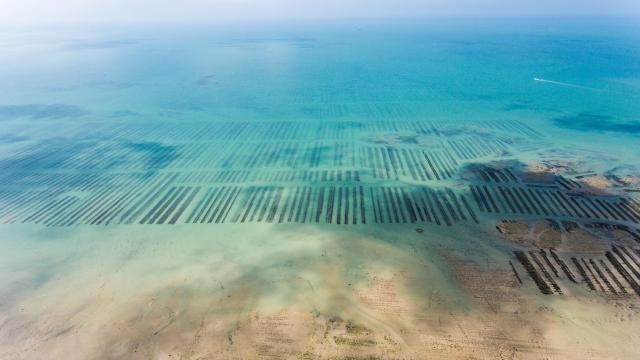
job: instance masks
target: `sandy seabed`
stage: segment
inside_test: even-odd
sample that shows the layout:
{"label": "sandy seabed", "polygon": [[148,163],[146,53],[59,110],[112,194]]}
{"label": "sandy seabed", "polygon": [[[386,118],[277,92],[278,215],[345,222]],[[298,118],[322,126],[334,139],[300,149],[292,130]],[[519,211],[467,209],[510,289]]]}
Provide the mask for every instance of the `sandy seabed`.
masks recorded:
{"label": "sandy seabed", "polygon": [[614,301],[586,293],[573,296],[547,296],[540,294],[530,281],[520,285],[509,266],[509,245],[493,234],[492,229],[457,229],[455,233],[434,227],[345,227],[282,225],[229,225],[212,228],[207,226],[171,227],[126,226],[105,228],[85,227],[62,229],[16,225],[0,227],[2,267],[0,315],[0,357],[18,359],[62,358],[255,359],[269,358],[320,359],[525,358],[633,358],[638,346],[637,333],[640,329],[637,302],[621,299]]}

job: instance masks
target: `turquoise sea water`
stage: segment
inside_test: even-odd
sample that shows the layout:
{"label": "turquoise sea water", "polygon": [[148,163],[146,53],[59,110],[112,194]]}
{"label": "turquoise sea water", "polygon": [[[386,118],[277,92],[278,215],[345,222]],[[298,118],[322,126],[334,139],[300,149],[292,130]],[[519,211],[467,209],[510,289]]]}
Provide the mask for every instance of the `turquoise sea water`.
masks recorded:
{"label": "turquoise sea water", "polygon": [[[389,164],[376,163],[363,145],[378,136],[438,135],[412,141],[437,149],[442,146],[437,129],[456,135],[486,132],[490,154],[520,157],[518,149],[540,149],[569,146],[594,152],[587,170],[608,171],[617,167],[636,172],[637,137],[640,132],[640,53],[637,24],[630,19],[590,20],[551,19],[491,20],[463,20],[383,21],[326,23],[181,25],[100,28],[6,29],[2,32],[0,79],[0,117],[3,123],[1,154],[7,184],[15,190],[35,172],[90,174],[133,170],[153,174],[175,168],[185,170],[291,170],[328,169],[357,170],[371,182],[382,167],[388,178],[423,180],[417,173],[407,177],[389,176]],[[459,159],[434,159],[458,168],[459,160],[478,157],[456,154]],[[274,155],[253,164],[250,160],[266,151]],[[72,192],[86,180],[72,179]],[[112,190],[125,191],[125,183],[114,185]],[[132,204],[122,203],[122,216]],[[582,160],[587,155],[564,154]]]}
{"label": "turquoise sea water", "polygon": [[[584,130],[578,134],[590,136],[590,131],[611,130],[609,135],[597,137],[597,141],[637,132],[637,128],[617,125],[638,121],[638,29],[633,20],[584,21],[553,19],[511,21],[469,19],[419,21],[291,24],[285,25],[267,24],[191,25],[144,28],[130,27],[26,30],[6,29],[2,32],[1,105],[0,115],[4,123],[34,131],[56,122],[73,124],[94,121],[102,124],[145,121],[152,124],[163,121],[246,121],[365,120],[389,115],[415,119],[437,119],[469,121],[480,119],[521,119],[535,126]],[[572,87],[532,81],[534,77],[576,85]],[[52,108],[11,106],[63,104]],[[18,137],[20,130],[11,133]]]}
{"label": "turquoise sea water", "polygon": [[[525,118],[534,125],[545,121],[582,115],[586,118],[556,122],[567,127],[576,128],[575,122],[589,123],[589,115],[604,117],[615,124],[638,121],[638,29],[633,20],[582,21],[559,19],[509,21],[468,19],[419,21],[291,24],[285,25],[268,24],[192,25],[140,28],[130,27],[29,30],[5,29],[2,35],[2,67],[1,71],[2,117],[4,121],[24,118],[69,120],[73,118],[99,122],[179,120],[270,120],[367,119],[388,113],[413,118],[427,117],[470,121],[481,118]],[[13,111],[9,106],[27,104],[61,104],[67,106],[60,109],[21,108]],[[532,81],[534,77],[576,85],[572,87]]]}
{"label": "turquoise sea water", "polygon": [[[560,114],[568,116],[584,113],[615,118],[618,123],[637,120],[638,28],[633,20],[581,21],[560,19],[518,20],[481,20],[419,21],[291,24],[181,25],[148,28],[120,27],[107,28],[5,29],[2,34],[2,106],[29,104],[65,104],[86,112],[84,119],[104,121],[128,115],[128,120],[290,120],[321,119],[328,116],[354,118],[376,115],[375,107],[405,115],[453,118],[510,117],[509,110],[548,119]],[[565,87],[533,82],[534,77],[574,84],[579,87]],[[30,117],[28,108],[21,114],[3,108],[2,116],[5,121],[22,115]],[[65,112],[53,112],[50,117],[64,118]]]}
{"label": "turquoise sea water", "polygon": [[[0,210],[1,316],[2,354],[23,355],[35,340],[39,352],[49,348],[40,342],[52,335],[100,323],[105,308],[92,308],[99,303],[114,314],[138,298],[179,278],[194,292],[211,290],[192,279],[196,275],[213,280],[216,294],[228,278],[261,278],[263,272],[289,283],[286,273],[310,271],[302,260],[281,261],[268,255],[276,249],[289,257],[287,241],[296,241],[296,250],[321,254],[326,239],[335,236],[327,226],[353,224],[341,239],[376,238],[390,244],[415,235],[417,225],[439,241],[495,228],[494,214],[527,217],[556,216],[563,219],[600,219],[629,223],[624,210],[606,215],[621,199],[604,197],[589,216],[542,192],[515,193],[521,201],[530,194],[537,204],[550,204],[548,213],[510,209],[519,199],[503,192],[492,206],[475,193],[479,178],[468,178],[471,164],[514,164],[514,172],[526,163],[553,164],[562,176],[573,180],[595,173],[640,180],[640,28],[636,19],[556,19],[471,19],[287,23],[176,24],[151,26],[0,28]],[[92,312],[69,310],[51,299],[85,286],[87,290],[64,302]],[[630,179],[624,186],[632,198],[640,186]],[[340,261],[361,263],[351,248]],[[316,297],[328,284],[308,282]],[[364,277],[364,265],[344,276]],[[564,194],[564,182],[545,186]],[[130,347],[99,343],[99,350]],[[206,260],[196,254],[216,253]],[[145,322],[131,320],[132,329]],[[275,304],[288,297],[280,292]],[[575,200],[590,210],[585,199]],[[426,249],[429,260],[436,250]],[[254,297],[268,297],[265,290]]]}

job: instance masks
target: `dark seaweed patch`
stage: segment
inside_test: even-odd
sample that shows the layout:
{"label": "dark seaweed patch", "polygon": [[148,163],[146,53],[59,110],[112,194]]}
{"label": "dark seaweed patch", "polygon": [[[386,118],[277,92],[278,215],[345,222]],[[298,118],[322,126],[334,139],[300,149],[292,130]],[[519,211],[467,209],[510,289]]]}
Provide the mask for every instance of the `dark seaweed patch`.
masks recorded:
{"label": "dark seaweed patch", "polygon": [[579,114],[570,116],[566,116],[553,119],[554,124],[562,128],[580,131],[601,132],[615,132],[631,134],[636,134],[640,133],[640,122],[632,122],[624,123],[616,122],[613,117],[609,116],[590,113],[581,113]]}
{"label": "dark seaweed patch", "polygon": [[196,81],[196,84],[199,86],[206,86],[210,84],[211,80],[215,78],[217,76],[214,74],[211,74],[203,76]]}
{"label": "dark seaweed patch", "polygon": [[145,155],[145,162],[149,167],[156,168],[165,168],[179,156],[176,147],[164,145],[154,142],[139,142],[135,143],[130,143],[126,144],[126,147]]}

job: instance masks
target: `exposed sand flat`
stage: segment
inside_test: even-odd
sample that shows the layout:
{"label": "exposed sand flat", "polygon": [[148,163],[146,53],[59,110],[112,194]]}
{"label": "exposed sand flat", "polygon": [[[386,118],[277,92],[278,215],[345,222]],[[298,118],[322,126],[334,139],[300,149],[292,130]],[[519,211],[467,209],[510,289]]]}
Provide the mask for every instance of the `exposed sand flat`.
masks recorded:
{"label": "exposed sand flat", "polygon": [[[611,301],[580,291],[570,296],[542,296],[520,267],[521,286],[509,266],[509,255],[497,236],[494,244],[477,241],[477,235],[459,230],[455,238],[433,225],[420,234],[411,229],[345,229],[262,226],[244,227],[241,237],[233,224],[219,227],[214,238],[207,227],[198,227],[185,234],[181,229],[146,229],[139,234],[124,226],[111,229],[80,228],[39,239],[43,229],[12,226],[2,227],[2,239],[22,239],[23,250],[15,250],[4,264],[0,336],[2,357],[36,359],[44,354],[67,358],[301,358],[364,358],[405,359],[466,357],[489,358],[573,358],[630,357],[637,347],[635,332],[639,330],[637,299]],[[102,234],[99,241],[86,241],[97,230]],[[3,253],[13,241],[2,241]],[[256,244],[263,249],[247,250]],[[37,251],[27,252],[38,243]]]}

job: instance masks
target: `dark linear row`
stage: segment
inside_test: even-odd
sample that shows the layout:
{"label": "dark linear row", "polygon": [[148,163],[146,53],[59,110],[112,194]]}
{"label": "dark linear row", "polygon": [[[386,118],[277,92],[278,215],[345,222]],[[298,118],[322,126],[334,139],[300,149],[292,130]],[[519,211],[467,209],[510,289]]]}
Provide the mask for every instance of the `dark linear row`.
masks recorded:
{"label": "dark linear row", "polygon": [[[371,112],[372,118],[385,113],[390,118],[361,121],[327,121],[328,116],[323,116],[321,121],[275,121],[267,122],[253,121],[249,122],[225,121],[216,122],[206,121],[191,121],[187,122],[161,121],[132,123],[126,120],[121,122],[113,121],[106,125],[100,122],[88,122],[73,129],[65,129],[64,136],[77,134],[86,138],[104,138],[106,133],[110,139],[129,139],[138,141],[142,139],[192,141],[227,141],[268,139],[273,140],[321,139],[334,140],[353,139],[364,133],[415,132],[421,134],[435,134],[440,135],[446,130],[459,129],[459,123],[453,124],[446,122],[408,120],[400,117],[407,111],[400,112],[374,106],[375,110]],[[518,121],[480,121],[468,125],[480,129],[490,128],[508,134],[516,134],[535,139],[543,137],[541,133]],[[350,111],[346,108],[330,112],[338,117],[343,116]],[[48,129],[53,134],[59,133],[59,128],[52,126]]]}
{"label": "dark linear row", "polygon": [[264,171],[234,170],[223,170],[221,171],[206,171],[182,172],[178,180],[179,183],[213,184],[219,183],[232,184],[259,182],[269,183],[288,182],[311,182],[315,183],[320,182],[357,182],[361,181],[359,170],[298,170]]}
{"label": "dark linear row", "polygon": [[[318,166],[330,148],[322,145],[318,143],[313,146],[308,146],[302,143],[282,143],[264,142],[256,144],[252,144],[253,151],[243,153],[249,155],[240,161],[232,161],[228,163],[236,166],[249,168],[270,167],[282,167],[305,166],[314,167]],[[244,154],[239,152],[238,154]]]}
{"label": "dark linear row", "polygon": [[356,138],[359,133],[366,132],[388,132],[411,131],[427,134],[432,125],[428,122],[399,119],[391,121],[369,120],[365,122],[347,121],[325,121],[326,117],[321,121],[314,122],[304,121],[246,122],[201,122],[195,121],[189,122],[189,126],[184,126],[184,122],[155,122],[151,125],[141,124],[137,125],[125,124],[106,127],[101,124],[91,124],[79,132],[88,136],[98,137],[106,132],[113,134],[112,138],[139,139],[151,138],[156,139],[173,139],[193,141],[231,141],[243,139],[250,140],[266,139],[271,140],[292,140],[313,138],[333,140],[350,139]]}
{"label": "dark linear row", "polygon": [[553,294],[553,292],[551,288],[543,278],[530,260],[526,253],[522,251],[513,251],[516,258],[521,264],[526,271],[539,289],[541,293],[548,295]]}
{"label": "dark linear row", "polygon": [[[611,251],[607,251],[604,258],[571,257],[571,263],[583,281],[590,290],[617,296],[630,294],[629,289],[640,296],[640,255],[638,250],[613,245]],[[514,251],[515,256],[543,294],[564,294],[560,284],[565,281],[578,284],[578,279],[568,264],[552,249],[548,251],[542,249],[535,251]],[[522,281],[513,269],[520,282]]]}
{"label": "dark linear row", "polygon": [[500,186],[470,185],[470,189],[477,205],[482,212],[492,213],[509,214],[551,216],[571,217],[592,220],[607,220],[626,221],[636,223],[640,223],[640,208],[631,200],[623,198],[616,198],[614,202],[607,198],[603,198],[571,194],[553,189],[535,188],[517,186]]}
{"label": "dark linear row", "polygon": [[[73,195],[48,196],[38,201],[32,201],[18,210],[9,209],[9,214],[3,214],[3,222],[41,223],[52,226],[59,226],[79,224],[108,224],[114,220],[115,216],[136,199],[136,192],[145,186],[144,181],[128,186],[129,191],[119,192],[110,186],[83,198]],[[50,192],[54,195],[61,192]],[[119,219],[113,222],[121,222]]]}
{"label": "dark linear row", "polygon": [[141,224],[175,224],[198,192],[200,188],[172,186],[162,198],[155,205],[152,209],[145,214],[143,218],[138,221]]}
{"label": "dark linear row", "polygon": [[[533,279],[542,294],[563,294],[563,290],[560,286],[561,280],[567,279],[575,284],[577,282],[573,273],[565,261],[561,259],[553,249],[547,251],[543,249],[535,251],[532,250],[527,252],[521,251],[514,251],[517,260],[521,263],[531,279]],[[517,279],[522,282],[520,278]]]}
{"label": "dark linear row", "polygon": [[147,143],[67,141],[58,141],[54,143],[38,144],[8,158],[0,160],[0,169],[8,169],[13,171],[73,169],[87,171],[142,170],[171,168],[175,169],[232,168],[248,169],[281,167],[285,168],[302,167],[315,167],[325,164],[337,167],[353,167],[359,164],[354,143],[324,143],[318,142],[310,144],[306,142],[239,142],[230,144],[220,143],[183,143],[167,145],[156,143]]}
{"label": "dark linear row", "polygon": [[[254,222],[302,223],[309,222],[335,224],[402,223],[427,222],[450,226],[461,221],[472,221],[478,224],[478,219],[465,196],[457,194],[450,189],[433,189],[426,187],[305,186],[294,187],[274,186],[230,186],[207,187],[177,184],[178,173],[169,173],[162,176],[134,179],[121,187],[127,191],[118,191],[119,187],[107,186],[85,197],[73,193],[36,191],[21,194],[9,202],[1,202],[0,219],[6,223],[40,223],[51,226],[126,224],[152,224]],[[1,193],[0,198],[9,197],[10,193]]]}
{"label": "dark linear row", "polygon": [[457,195],[449,189],[444,190],[436,190],[426,187],[420,187],[412,191],[396,187],[383,187],[373,188],[369,189],[375,223],[381,223],[434,222],[438,225],[445,225],[449,226],[460,221],[467,220],[466,212],[474,222],[478,223],[477,217],[463,195]]}
{"label": "dark linear row", "polygon": [[[272,168],[276,167],[291,168],[315,167],[325,164],[337,167],[353,167],[360,164],[354,143],[319,143],[311,144],[304,142],[259,142],[255,143],[241,142],[231,144],[217,143],[185,143],[169,145],[152,143],[99,142],[61,142],[41,144],[29,148],[8,158],[0,160],[0,168],[9,169],[13,172],[19,171],[75,169],[84,171],[153,170],[168,168],[183,169],[235,168],[239,169]],[[0,183],[7,181],[5,175],[0,177]]]}
{"label": "dark linear row", "polygon": [[519,133],[528,137],[537,138],[541,138],[545,136],[542,133],[523,123],[519,121],[499,121],[493,120],[491,121],[483,121],[485,127],[491,128],[503,131],[507,133]]}
{"label": "dark linear row", "polygon": [[367,224],[367,219],[363,186],[347,187],[334,186],[320,187],[305,186],[292,188],[265,186],[263,187],[251,187],[244,193],[235,213],[231,218],[232,222],[304,223],[351,224]]}
{"label": "dark linear row", "polygon": [[[69,226],[77,224],[90,224],[95,225],[126,222],[127,220],[118,217],[127,209],[133,210],[135,205],[141,207],[143,202],[149,201],[149,193],[154,189],[160,188],[163,189],[169,186],[176,178],[178,174],[172,173],[159,178],[148,178],[134,185],[124,185],[116,187],[108,187],[91,195],[76,208],[69,211],[68,214],[58,221],[49,223],[46,225],[59,226],[65,225]],[[124,192],[115,191],[121,188],[130,190]]]}
{"label": "dark linear row", "polygon": [[192,157],[203,152],[204,145],[197,144],[169,146],[154,144],[110,142],[93,142],[81,141],[77,142],[63,141],[41,143],[30,147],[24,153],[0,160],[0,168],[4,169],[17,170],[52,169],[56,170],[63,169],[74,169],[88,171],[120,169],[118,170],[155,169],[166,167],[169,163],[178,167],[185,166]]}
{"label": "dark linear row", "polygon": [[[412,107],[387,101],[383,104],[375,102],[360,102],[340,103],[340,100],[333,95],[319,94],[314,92],[296,91],[297,96],[302,97],[300,105],[302,106],[301,112],[306,116],[318,119],[346,119],[351,118],[355,115],[368,119],[382,119],[401,122],[408,117],[414,117],[415,113]],[[310,98],[314,99],[314,106],[308,106],[308,101]],[[320,100],[324,105],[318,106],[317,103]]]}
{"label": "dark linear row", "polygon": [[135,176],[135,174],[127,173],[116,174],[108,173],[85,172],[79,173],[61,173],[21,171],[11,171],[13,172],[3,174],[0,178],[0,189],[6,189],[13,188],[21,190],[37,188],[73,188],[82,191],[92,191],[98,186],[118,180],[124,177]]}
{"label": "dark linear row", "polygon": [[1,200],[0,213],[0,223],[6,224],[10,223],[14,223],[19,221],[27,216],[32,216],[34,213],[44,211],[46,206],[60,195],[61,191],[30,191],[13,194],[11,197],[6,197],[8,193],[5,193]]}
{"label": "dark linear row", "polygon": [[[619,224],[604,222],[591,222],[583,224],[583,226],[590,229],[603,230],[620,230],[632,236],[635,241],[640,244],[640,229],[635,229],[632,227],[623,224]],[[563,224],[567,225],[567,222],[563,222]]]}
{"label": "dark linear row", "polygon": [[336,142],[333,147],[333,159],[332,166],[340,167],[349,166],[353,166],[357,164],[356,155],[357,154],[356,145],[352,142]]}
{"label": "dark linear row", "polygon": [[562,176],[558,175],[557,177],[556,175],[556,182],[566,189],[569,190],[573,190],[577,188],[581,188],[582,186],[581,184],[571,179],[566,178]]}
{"label": "dark linear row", "polygon": [[366,167],[372,169],[374,178],[395,179],[400,179],[400,177],[409,177],[414,180],[439,180],[451,178],[455,174],[458,164],[451,154],[447,151],[425,151],[413,149],[408,149],[388,146],[386,147],[367,147],[362,149],[362,158],[366,159]]}
{"label": "dark linear row", "polygon": [[236,140],[245,138],[249,134],[264,135],[273,126],[278,126],[277,123],[254,124],[247,122],[190,122],[188,126],[180,126],[176,123],[155,121],[153,124],[132,124],[128,122],[112,124],[108,128],[102,124],[89,124],[83,129],[82,133],[89,137],[97,137],[101,134],[108,133],[112,139],[182,139],[194,141],[215,140]]}
{"label": "dark linear row", "polygon": [[[335,167],[350,167],[361,166],[360,161],[357,156],[358,152],[354,142],[310,142],[298,141],[296,142],[243,142],[228,144],[214,152],[203,154],[202,158],[214,167],[223,168],[276,168],[280,167],[287,168],[311,168],[323,165],[329,165]],[[207,167],[205,163],[194,163],[198,168]],[[217,147],[225,144],[213,144]]]}
{"label": "dark linear row", "polygon": [[[458,128],[449,124],[420,121],[400,121],[396,123],[389,121],[343,122],[307,122],[273,122],[190,122],[188,127],[184,123],[123,124],[110,124],[109,128],[101,124],[87,124],[74,129],[86,141],[56,140],[37,145],[16,153],[9,159],[0,159],[0,169],[58,169],[69,168],[87,170],[131,170],[169,168],[227,168],[231,163],[248,168],[282,166],[317,166],[326,160],[333,159],[333,166],[358,166],[354,140],[363,135],[393,132],[414,132],[418,134],[434,134],[447,137],[444,131]],[[456,163],[454,156],[460,159],[501,155],[511,143],[499,137],[488,139],[474,135],[457,136],[445,143],[446,150],[428,154],[435,166],[451,167],[447,162]],[[523,124],[505,124],[493,127],[511,133],[514,128],[523,128]],[[299,139],[314,139],[315,145]],[[350,136],[334,135],[344,131]],[[415,172],[414,179],[420,178],[419,172]],[[448,178],[442,171],[438,171],[443,178]],[[48,151],[41,151],[44,146]],[[323,134],[334,134],[327,137]],[[74,137],[65,136],[68,140]],[[341,140],[335,143],[331,140]]]}
{"label": "dark linear row", "polygon": [[[11,198],[27,190],[52,188],[91,192],[100,190],[106,185],[124,184],[133,179],[146,178],[149,174],[142,172],[103,173],[102,172],[62,173],[40,173],[16,172],[2,178],[0,184],[0,202],[5,198]],[[269,183],[286,182],[361,182],[360,172],[356,170],[298,170],[264,171],[236,170],[222,170],[218,171],[181,171],[176,181],[181,184],[233,184],[259,182]]]}
{"label": "dark linear row", "polygon": [[552,145],[551,143],[542,141],[528,141],[519,141],[510,145],[514,148],[520,152],[529,152],[545,150],[549,149]]}
{"label": "dark linear row", "polygon": [[[206,169],[315,168],[323,165],[372,169],[376,177],[397,179],[401,176],[409,176],[414,180],[447,179],[453,176],[458,166],[457,158],[466,159],[470,157],[460,155],[468,152],[474,157],[480,156],[497,155],[504,150],[504,144],[496,145],[476,137],[470,137],[460,140],[450,140],[456,156],[447,149],[429,151],[414,147],[408,148],[395,146],[377,147],[362,147],[352,142],[332,142],[272,141],[223,143],[162,143],[94,142],[85,141],[79,142],[63,141],[37,145],[7,159],[0,160],[0,168],[14,171],[73,169],[87,171],[104,171],[178,169]],[[42,151],[44,146],[49,151]]]}
{"label": "dark linear row", "polygon": [[483,181],[487,182],[504,183],[508,183],[512,182],[516,183],[520,181],[517,178],[510,169],[506,168],[502,169],[497,169],[486,167],[479,167],[473,171],[478,174]]}
{"label": "dark linear row", "polygon": [[607,251],[605,254],[606,259],[580,258],[574,257],[570,258],[578,270],[583,280],[591,290],[614,295],[622,295],[629,294],[631,290],[635,294],[640,295],[640,274],[637,269],[639,265],[637,255],[625,247],[620,247],[613,245],[611,251]]}
{"label": "dark linear row", "polygon": [[[33,198],[16,197],[13,205],[0,212],[0,216],[4,223],[27,222],[56,226],[71,225],[78,223],[97,224],[107,224],[113,220],[117,213],[134,201],[140,192],[144,192],[144,188],[156,186],[154,177],[124,177],[123,181],[103,184],[90,193],[86,194],[74,192],[67,195],[62,189],[43,191],[29,191],[23,192],[28,196],[35,194]],[[8,205],[13,203],[1,201],[1,209]],[[117,191],[120,189],[129,189],[126,191]]]}
{"label": "dark linear row", "polygon": [[499,156],[506,150],[506,146],[501,140],[487,140],[474,136],[457,139],[447,140],[447,143],[459,159],[466,160],[491,156]]}
{"label": "dark linear row", "polygon": [[415,132],[421,134],[434,134],[438,131],[433,122],[425,121],[403,120],[383,121],[376,121],[363,123],[359,123],[362,131],[371,133],[400,132]]}
{"label": "dark linear row", "polygon": [[470,130],[470,132],[483,132],[487,129],[492,129],[508,135],[518,134],[526,138],[530,138],[538,140],[544,137],[544,134],[521,122],[516,120],[502,121],[493,120],[489,121],[474,121],[470,123],[463,123],[457,122],[454,124],[444,121],[431,121],[433,132],[434,133],[439,136],[446,136],[445,132],[448,130],[451,131],[461,131]]}

